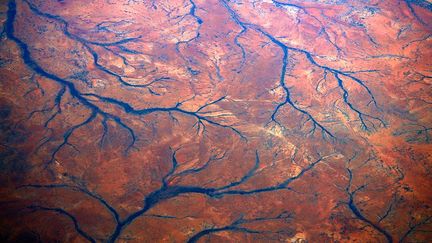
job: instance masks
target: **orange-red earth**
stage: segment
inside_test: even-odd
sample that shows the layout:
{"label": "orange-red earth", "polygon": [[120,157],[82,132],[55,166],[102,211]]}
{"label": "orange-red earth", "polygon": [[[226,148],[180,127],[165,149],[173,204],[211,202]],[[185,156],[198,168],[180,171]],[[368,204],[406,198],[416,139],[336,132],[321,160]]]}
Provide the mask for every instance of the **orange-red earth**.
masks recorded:
{"label": "orange-red earth", "polygon": [[0,3],[1,38],[0,51],[0,241],[5,242],[431,242],[432,233],[432,2],[423,0],[373,0],[365,1],[323,0],[208,1],[202,0],[91,0],[5,0]]}

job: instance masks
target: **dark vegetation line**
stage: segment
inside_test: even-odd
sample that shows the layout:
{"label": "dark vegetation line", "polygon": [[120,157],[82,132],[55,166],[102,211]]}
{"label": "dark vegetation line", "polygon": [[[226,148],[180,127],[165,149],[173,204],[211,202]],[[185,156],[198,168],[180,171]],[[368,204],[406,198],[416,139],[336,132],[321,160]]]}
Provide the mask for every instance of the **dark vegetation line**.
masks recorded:
{"label": "dark vegetation line", "polygon": [[[281,124],[276,117],[280,109],[287,104],[297,111],[301,113],[307,117],[307,121],[311,121],[313,126],[310,133],[313,134],[318,127],[321,130],[323,134],[335,139],[335,137],[332,133],[307,111],[298,107],[291,99],[291,93],[285,82],[286,69],[288,64],[289,55],[289,51],[300,53],[305,55],[305,56],[311,64],[327,73],[328,72],[332,74],[338,82],[339,87],[343,93],[344,102],[346,103],[349,108],[357,114],[360,120],[362,128],[368,131],[370,130],[370,125],[367,125],[364,116],[378,121],[382,126],[386,126],[385,122],[379,118],[362,112],[353,106],[348,100],[348,92],[343,85],[344,82],[342,78],[346,78],[360,85],[369,95],[371,100],[370,102],[378,109],[379,109],[376,99],[369,87],[365,83],[364,81],[352,75],[362,71],[354,72],[349,72],[336,69],[326,66],[318,64],[311,53],[305,50],[289,46],[281,42],[275,37],[258,26],[254,24],[244,22],[240,20],[240,16],[233,10],[225,0],[221,0],[222,5],[226,8],[233,20],[244,30],[248,30],[248,27],[254,29],[266,37],[283,51],[281,74],[280,75],[280,87],[284,88],[285,96],[285,100],[277,105],[271,116],[271,121],[281,125]],[[309,14],[304,8],[297,5],[290,4],[274,1],[276,5],[286,5],[298,8]],[[372,127],[375,127],[371,121]]]}

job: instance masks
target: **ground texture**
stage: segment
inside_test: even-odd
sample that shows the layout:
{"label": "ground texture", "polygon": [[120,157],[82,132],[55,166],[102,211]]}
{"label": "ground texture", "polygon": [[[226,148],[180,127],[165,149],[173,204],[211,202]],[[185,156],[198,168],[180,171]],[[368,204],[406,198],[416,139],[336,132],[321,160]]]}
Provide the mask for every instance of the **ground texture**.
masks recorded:
{"label": "ground texture", "polygon": [[432,234],[432,5],[429,1],[364,0],[251,1],[169,1],[105,0],[81,1],[9,0],[0,3],[1,38],[0,51],[0,240],[8,242],[345,242],[430,242]]}

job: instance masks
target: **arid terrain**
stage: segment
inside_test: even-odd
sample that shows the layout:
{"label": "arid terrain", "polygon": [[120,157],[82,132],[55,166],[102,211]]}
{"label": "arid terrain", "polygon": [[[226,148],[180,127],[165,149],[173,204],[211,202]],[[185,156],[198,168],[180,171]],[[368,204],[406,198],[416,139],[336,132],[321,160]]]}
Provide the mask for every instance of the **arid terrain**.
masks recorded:
{"label": "arid terrain", "polygon": [[1,42],[0,50],[0,242],[432,242],[432,2],[417,0],[291,0],[238,1],[218,0],[90,0],[1,0],[0,5]]}

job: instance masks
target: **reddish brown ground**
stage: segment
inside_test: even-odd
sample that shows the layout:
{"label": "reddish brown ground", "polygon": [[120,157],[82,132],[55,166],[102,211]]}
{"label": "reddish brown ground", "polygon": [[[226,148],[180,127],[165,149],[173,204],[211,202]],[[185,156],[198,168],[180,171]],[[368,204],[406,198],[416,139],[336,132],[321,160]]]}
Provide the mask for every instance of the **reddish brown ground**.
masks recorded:
{"label": "reddish brown ground", "polygon": [[432,4],[427,1],[281,1],[134,1],[79,1],[1,0],[0,91],[1,144],[0,149],[0,241],[13,242],[208,242],[430,242],[432,238],[432,57]]}

